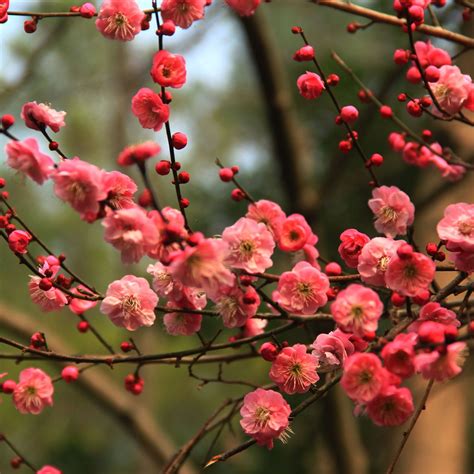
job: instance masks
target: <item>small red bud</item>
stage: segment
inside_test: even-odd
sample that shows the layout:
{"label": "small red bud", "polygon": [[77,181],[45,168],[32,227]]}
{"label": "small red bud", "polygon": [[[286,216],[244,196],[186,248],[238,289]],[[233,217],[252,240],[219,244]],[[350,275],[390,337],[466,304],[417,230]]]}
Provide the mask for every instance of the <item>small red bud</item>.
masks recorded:
{"label": "small red bud", "polygon": [[330,262],[326,264],[325,269],[325,273],[329,276],[336,276],[341,275],[342,271],[342,269],[340,265],[336,262]]}
{"label": "small red bud", "polygon": [[243,200],[244,198],[245,200],[245,194],[240,189],[236,188],[234,189],[233,189],[231,193],[231,197],[233,200],[238,202]]}
{"label": "small red bud", "polygon": [[79,371],[77,367],[73,366],[68,366],[64,367],[61,373],[61,376],[63,380],[67,383],[73,382],[77,380],[79,376]]}
{"label": "small red bud", "polygon": [[399,307],[403,306],[405,304],[406,298],[405,296],[399,294],[394,292],[391,296],[391,301],[394,306]]}
{"label": "small red bud", "polygon": [[179,150],[185,148],[187,144],[187,137],[184,133],[178,132],[177,132],[172,135],[172,144],[175,149]]}
{"label": "small red bud", "polygon": [[35,20],[26,20],[24,23],[24,31],[29,34],[34,33],[37,29],[37,21]]}
{"label": "small red bud", "polygon": [[1,121],[2,127],[4,130],[8,130],[15,122],[15,120],[14,116],[9,114],[6,114],[1,117]]}
{"label": "small red bud", "polygon": [[77,325],[77,327],[78,331],[82,333],[86,333],[88,331],[90,326],[88,322],[86,321],[80,321]]}
{"label": "small red bud", "polygon": [[162,160],[155,164],[155,170],[158,174],[163,176],[168,175],[171,169],[171,163],[166,160]]}
{"label": "small red bud", "polygon": [[56,151],[59,147],[59,146],[58,142],[54,141],[53,141],[49,143],[49,149],[52,151]]}
{"label": "small red bud", "polygon": [[233,170],[230,168],[223,168],[219,170],[219,176],[222,182],[229,182],[233,180],[234,174]]}

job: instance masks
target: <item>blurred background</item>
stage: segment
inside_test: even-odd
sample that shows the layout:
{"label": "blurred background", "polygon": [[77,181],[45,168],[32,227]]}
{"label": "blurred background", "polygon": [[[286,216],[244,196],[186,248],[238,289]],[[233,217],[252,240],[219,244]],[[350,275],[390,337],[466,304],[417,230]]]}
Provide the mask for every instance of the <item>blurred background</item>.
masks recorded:
{"label": "blurred background", "polygon": [[[323,257],[337,260],[338,234],[350,226],[375,236],[366,202],[370,194],[367,177],[355,153],[343,156],[336,147],[344,132],[334,124],[335,112],[327,94],[314,102],[300,98],[294,83],[307,65],[290,60],[301,41],[289,31],[292,25],[302,25],[326,73],[338,73],[342,79],[335,91],[341,104],[357,104],[357,87],[329,56],[333,48],[385,103],[392,105],[417,131],[429,126],[443,145],[450,146],[468,161],[474,159],[472,130],[462,125],[442,126],[409,117],[395,99],[399,92],[419,89],[407,86],[403,71],[390,60],[395,49],[408,47],[407,37],[396,28],[377,24],[352,36],[346,33],[347,22],[360,19],[306,2],[286,0],[261,5],[256,16],[242,21],[220,0],[206,10],[206,18],[164,40],[166,49],[186,56],[189,80],[183,89],[174,91],[170,118],[172,130],[187,133],[190,144],[177,157],[192,177],[183,194],[192,201],[188,211],[191,227],[212,236],[246,212],[246,204],[230,201],[230,187],[219,180],[214,160],[241,167],[240,180],[255,197],[276,200],[287,213],[302,212],[319,237],[318,249]],[[122,379],[134,367],[96,368],[84,374],[77,385],[56,384],[55,407],[36,417],[19,415],[5,396],[0,408],[0,432],[5,432],[36,465],[53,464],[68,474],[122,474],[159,472],[169,457],[196,432],[225,398],[246,394],[247,388],[212,383],[200,388],[198,380],[189,379],[186,367],[156,365],[144,367],[145,390],[139,398],[124,391]],[[154,134],[141,128],[130,110],[131,98],[140,87],[154,87],[148,72],[156,45],[153,27],[128,44],[105,40],[96,30],[92,19],[52,19],[40,21],[36,34],[24,34],[22,17],[11,17],[0,29],[0,114],[11,113],[19,120],[12,131],[23,139],[36,133],[23,127],[19,115],[23,103],[34,100],[67,111],[67,126],[56,136],[67,156],[76,156],[110,170],[117,169],[116,156],[125,146],[151,138],[164,148],[158,159],[168,159],[164,132]],[[368,419],[352,417],[352,405],[337,388],[293,422],[294,435],[285,447],[278,442],[272,452],[256,447],[208,470],[212,473],[377,473],[386,471],[405,429],[376,428]],[[146,277],[146,258],[138,265],[123,267],[118,253],[103,241],[101,223],[85,224],[67,205],[55,199],[49,182],[41,188],[6,169],[2,152],[0,175],[8,179],[11,201],[20,215],[56,253],[66,252],[68,265],[101,291],[112,281],[129,273]],[[458,474],[474,471],[474,434],[472,388],[473,364],[468,362],[462,375],[450,383],[436,387],[397,467],[400,473]],[[411,168],[387,147],[387,133],[397,130],[370,105],[364,105],[357,128],[365,151],[383,153],[386,161],[378,173],[383,183],[401,186],[417,205],[415,238],[421,246],[434,239],[434,228],[448,202],[474,201],[472,175],[455,186],[443,182],[437,170]],[[26,342],[34,330],[46,332],[50,345],[69,353],[103,353],[92,334],[79,334],[75,328],[78,318],[68,310],[43,315],[30,300],[27,289],[28,275],[4,244],[0,248],[0,333]],[[198,339],[168,336],[158,318],[154,328],[134,334],[143,353],[164,352],[198,346]],[[212,435],[197,446],[183,472],[198,472],[209,457],[245,441],[236,416],[231,429],[226,428],[209,453]],[[268,364],[251,359],[225,368],[227,376],[243,375],[256,384],[267,384]],[[93,308],[89,319],[115,347],[128,337]],[[10,1],[12,10],[63,11],[70,8],[72,1]],[[441,17],[444,26],[472,35],[472,23],[462,23],[461,10],[450,2]],[[169,179],[153,175],[153,183],[162,203],[176,207],[176,199]],[[13,378],[27,365],[0,360],[0,370]],[[465,73],[474,74],[473,52],[467,52],[457,62]],[[9,473],[11,453],[0,443],[0,473]],[[390,1],[361,1],[357,3],[390,12]],[[132,420],[137,419],[155,446],[145,446]],[[421,398],[425,382],[412,380],[415,402]],[[217,329],[217,322],[205,320],[202,333],[210,337]],[[60,372],[61,366],[38,362],[52,377]],[[289,267],[289,260],[275,262],[275,271]],[[198,368],[201,374],[215,375],[215,368]],[[461,48],[433,41],[455,53]],[[219,340],[223,341],[236,333],[227,329]],[[313,342],[303,331],[295,339]],[[149,8],[151,2],[139,0],[140,7]],[[314,326],[313,333],[330,330]],[[127,169],[140,185],[139,176]],[[0,136],[2,150],[7,140]]]}

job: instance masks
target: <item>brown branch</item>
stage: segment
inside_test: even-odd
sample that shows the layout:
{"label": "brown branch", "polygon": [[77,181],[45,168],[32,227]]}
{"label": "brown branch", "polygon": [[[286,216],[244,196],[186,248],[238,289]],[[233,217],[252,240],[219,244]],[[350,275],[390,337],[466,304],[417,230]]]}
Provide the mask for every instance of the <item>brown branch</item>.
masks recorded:
{"label": "brown branch", "polygon": [[[406,21],[395,16],[387,14],[374,10],[338,0],[314,0],[317,5],[331,8],[367,18],[379,23],[387,24],[399,27],[406,25]],[[432,36],[444,39],[464,46],[470,49],[474,49],[474,39],[442,28],[424,24],[417,26],[416,31]]]}

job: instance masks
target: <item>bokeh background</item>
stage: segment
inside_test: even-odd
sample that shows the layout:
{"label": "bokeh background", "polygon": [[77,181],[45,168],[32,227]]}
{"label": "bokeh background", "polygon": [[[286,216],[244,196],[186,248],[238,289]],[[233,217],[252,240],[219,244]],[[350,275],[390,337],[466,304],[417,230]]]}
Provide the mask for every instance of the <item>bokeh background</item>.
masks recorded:
{"label": "bokeh background", "polygon": [[[258,198],[275,199],[287,211],[306,214],[319,238],[318,248],[325,258],[337,259],[338,233],[351,226],[375,236],[366,203],[369,196],[367,177],[355,154],[344,156],[336,149],[343,132],[334,123],[334,111],[327,95],[316,101],[306,101],[298,96],[294,81],[306,66],[290,60],[301,41],[289,31],[292,25],[302,25],[326,72],[340,73],[341,83],[335,90],[342,104],[357,103],[357,87],[330,58],[331,49],[338,52],[383,101],[395,107],[409,123],[421,131],[422,121],[410,118],[395,101],[397,93],[409,90],[402,71],[390,60],[395,48],[408,48],[407,37],[398,29],[377,24],[352,36],[345,32],[350,16],[307,2],[286,0],[263,4],[255,17],[242,21],[220,0],[206,10],[206,19],[166,40],[166,48],[187,57],[188,83],[175,93],[171,109],[171,130],[186,132],[190,145],[177,155],[193,179],[183,188],[191,203],[189,214],[191,226],[208,234],[218,233],[245,212],[245,204],[229,200],[230,187],[219,180],[214,159],[241,166],[240,180]],[[110,170],[117,169],[116,157],[124,146],[153,138],[164,147],[159,159],[167,159],[165,133],[154,134],[141,128],[130,110],[130,100],[139,87],[154,87],[148,72],[157,43],[152,28],[126,44],[106,40],[97,32],[92,21],[77,19],[43,19],[34,35],[26,35],[22,28],[23,18],[11,17],[0,29],[0,114],[11,113],[18,118],[22,103],[33,100],[67,111],[67,125],[57,137],[64,151]],[[134,416],[140,417],[164,452],[171,454],[190,438],[224,399],[245,393],[246,388],[211,383],[199,389],[199,381],[188,378],[187,368],[157,365],[144,368],[146,387],[140,398],[123,391],[122,380],[131,367],[95,368],[83,376],[90,384],[56,384],[55,407],[37,417],[19,415],[5,396],[0,408],[0,432],[5,432],[36,465],[52,463],[67,473],[110,474],[152,473],[160,471],[160,454],[144,446],[131,434]],[[351,416],[352,405],[337,388],[293,423],[294,434],[286,447],[278,443],[271,453],[257,446],[221,465],[208,468],[214,473],[384,473],[404,430],[375,428],[368,420]],[[6,169],[2,152],[0,175],[8,179],[11,202],[30,226],[58,253],[66,252],[69,265],[102,291],[109,282],[129,273],[144,277],[148,261],[124,268],[117,252],[103,241],[101,223],[85,224],[67,205],[55,199],[49,182],[41,188]],[[399,473],[452,474],[474,471],[474,436],[472,390],[473,363],[468,363],[462,376],[449,384],[436,387],[401,459]],[[423,245],[433,238],[433,229],[448,202],[473,201],[473,178],[468,177],[455,187],[442,182],[437,170],[410,168],[387,147],[387,134],[395,128],[371,106],[362,106],[358,130],[367,153],[380,152],[387,158],[379,173],[383,182],[401,186],[418,206],[415,238]],[[33,330],[42,330],[69,353],[102,353],[91,334],[81,335],[75,329],[78,318],[67,310],[45,315],[29,300],[26,271],[3,244],[0,248],[0,332],[26,342]],[[198,346],[198,339],[167,336],[159,319],[153,328],[134,334],[143,352],[161,352]],[[226,428],[209,454],[210,437],[196,448],[183,472],[198,472],[205,459],[244,440],[236,418],[232,424],[234,432]],[[440,140],[468,159],[473,159],[473,133],[466,126],[429,124]],[[251,359],[224,369],[229,376],[244,375],[255,383],[267,384],[267,365]],[[70,8],[72,1],[10,1],[13,10],[60,11]],[[116,346],[127,337],[95,309],[90,312],[91,321]],[[450,2],[441,17],[444,25],[472,34],[471,25],[461,23],[460,9]],[[175,207],[175,196],[168,178],[152,177],[161,202]],[[0,370],[14,377],[24,365],[0,360]],[[0,444],[0,472],[9,473],[10,452]],[[458,60],[465,73],[474,73],[472,53],[467,52]],[[361,1],[357,3],[390,12],[390,1]],[[35,134],[18,122],[13,131],[22,138]],[[216,331],[216,321],[205,321],[204,334],[210,336]],[[52,375],[60,372],[60,365],[37,363]],[[418,401],[425,384],[416,380],[411,385]],[[113,415],[101,397],[113,397],[116,409]],[[276,270],[289,267],[289,260],[275,261]],[[310,342],[312,335],[301,332],[293,337]],[[454,53],[460,48],[434,41]],[[236,332],[226,331],[219,340],[225,340]],[[147,9],[151,2],[139,0],[139,5]],[[214,369],[200,369],[204,375],[215,373]],[[313,327],[313,334],[329,328]],[[270,65],[272,78],[264,73]],[[0,136],[2,149],[7,140]]]}

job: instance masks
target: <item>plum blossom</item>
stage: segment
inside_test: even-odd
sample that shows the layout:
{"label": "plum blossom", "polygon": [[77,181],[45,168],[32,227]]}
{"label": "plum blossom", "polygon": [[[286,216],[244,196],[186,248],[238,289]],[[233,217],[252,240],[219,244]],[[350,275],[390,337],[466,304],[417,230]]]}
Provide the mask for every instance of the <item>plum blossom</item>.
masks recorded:
{"label": "plum blossom", "polygon": [[331,312],[337,325],[345,332],[352,332],[357,335],[362,337],[366,334],[375,331],[378,326],[378,321],[383,311],[383,305],[377,293],[373,290],[358,284],[351,284],[345,289],[339,292],[335,300],[331,305]]}
{"label": "plum blossom", "polygon": [[[71,298],[68,306],[70,310],[74,313],[79,315],[84,313],[86,311],[91,309],[97,305],[98,301],[93,301],[85,299],[79,298]],[[83,294],[90,295],[90,291],[86,287],[82,285],[78,285],[77,287],[71,289],[70,291],[75,294],[83,296],[85,295]],[[85,292],[78,291],[80,290]]]}
{"label": "plum blossom", "polygon": [[418,340],[417,334],[413,333],[408,334],[398,334],[393,341],[388,342],[382,349],[381,354],[385,366],[389,371],[402,378],[407,378],[413,375],[415,371],[414,359],[415,355],[415,346]]}
{"label": "plum blossom", "polygon": [[158,144],[152,141],[147,141],[142,143],[129,146],[122,150],[117,159],[117,163],[121,166],[129,166],[134,165],[138,163],[142,163],[148,159],[156,155],[160,152],[161,148]]}
{"label": "plum blossom", "polygon": [[62,474],[62,471],[58,469],[53,466],[49,465],[45,465],[39,470],[38,470],[36,474]]}
{"label": "plum blossom", "polygon": [[369,353],[355,353],[348,357],[344,364],[344,371],[341,380],[341,385],[350,398],[360,403],[366,403],[371,401],[380,393],[386,382],[387,374],[382,365],[380,360],[375,354]]}
{"label": "plum blossom", "polygon": [[377,231],[384,234],[388,237],[394,237],[397,235],[405,235],[407,231],[407,227],[413,223],[414,219],[414,213],[415,209],[408,195],[395,186],[381,186],[374,189],[372,193],[372,199],[369,200],[368,205],[374,214],[375,220],[374,226]]}
{"label": "plum blossom", "polygon": [[254,14],[257,8],[260,4],[262,0],[226,0],[226,3],[235,11],[241,16],[250,16]]}
{"label": "plum blossom", "polygon": [[[474,110],[474,85],[470,76],[463,74],[457,66],[445,65],[439,68],[439,78],[436,82],[430,83],[431,89],[437,100],[442,110],[451,115],[458,113],[464,108],[470,110]],[[437,108],[433,105],[433,112],[439,115],[440,113]]]}
{"label": "plum blossom", "polygon": [[126,275],[122,279],[114,281],[108,286],[105,297],[100,306],[100,311],[107,316],[116,326],[123,327],[130,331],[134,331],[140,327],[144,326],[148,327],[153,325],[155,318],[154,310],[158,302],[158,297],[150,288],[147,280],[131,275]]}
{"label": "plum blossom", "polygon": [[462,250],[468,252],[474,252],[474,204],[462,203],[457,203],[447,206],[444,212],[444,216],[437,225],[437,233],[441,240],[445,240],[447,249],[453,251],[458,251]]}
{"label": "plum blossom", "polygon": [[455,313],[447,308],[443,307],[437,302],[430,302],[421,307],[419,314],[418,319],[414,322],[408,327],[408,331],[412,332],[416,332],[421,324],[427,321],[431,321],[442,324],[446,326],[453,326],[458,327],[462,324],[457,318],[456,313]]}
{"label": "plum blossom", "polygon": [[305,74],[300,75],[297,81],[297,85],[300,95],[309,100],[318,98],[322,93],[324,91],[325,87],[324,83],[319,75],[315,73],[307,71]]}
{"label": "plum blossom", "polygon": [[304,216],[297,214],[292,214],[282,221],[279,227],[278,234],[278,245],[281,250],[288,252],[295,252],[304,248],[305,244],[314,245],[317,243],[318,239],[316,235],[312,231]]}
{"label": "plum blossom", "polygon": [[103,174],[103,188],[107,195],[106,201],[108,206],[112,209],[116,210],[124,208],[129,208],[134,207],[133,196],[137,190],[137,185],[130,177],[117,171],[113,171],[111,172],[107,172]]}
{"label": "plum blossom", "polygon": [[272,234],[276,241],[278,239],[279,229],[286,216],[284,212],[279,205],[271,201],[262,199],[254,203],[249,204],[248,211],[245,217],[252,219],[260,223],[265,224]]}
{"label": "plum blossom", "polygon": [[146,212],[136,206],[128,209],[122,209],[108,213],[102,223],[105,229],[104,239],[121,252],[121,258],[123,263],[137,263],[147,253],[148,249],[157,244],[159,237],[157,230],[154,225],[152,220],[148,218]]}
{"label": "plum blossom", "polygon": [[141,22],[146,16],[140,8],[136,0],[104,0],[101,5],[96,22],[96,26],[102,35],[109,39],[124,41],[131,41],[141,30]]}
{"label": "plum blossom", "polygon": [[293,346],[283,348],[279,353],[273,363],[269,375],[271,380],[275,382],[281,390],[288,394],[301,393],[307,392],[311,386],[319,380],[319,376],[316,371],[318,366],[318,360],[316,356],[312,354],[308,354],[304,344],[296,344]]}
{"label": "plum blossom", "polygon": [[373,285],[380,286],[385,286],[385,273],[391,259],[396,253],[398,248],[406,242],[400,240],[396,240],[380,237],[376,237],[366,244],[363,248],[360,254],[357,268],[363,282]]}
{"label": "plum blossom", "polygon": [[339,254],[349,268],[357,268],[359,257],[363,248],[371,239],[365,234],[360,232],[355,229],[348,229],[341,233],[340,237],[341,243],[338,248]]}
{"label": "plum blossom", "polygon": [[141,88],[132,99],[132,112],[138,119],[142,127],[148,129],[152,129],[155,131],[159,131],[162,127],[164,123],[168,121],[169,115],[169,109],[168,105],[164,104],[159,94],[148,88]]}
{"label": "plum blossom", "polygon": [[161,4],[161,15],[164,21],[171,20],[176,25],[184,29],[189,28],[193,22],[202,19],[204,16],[204,8],[206,4],[206,0],[163,0]]}
{"label": "plum blossom", "polygon": [[20,371],[19,380],[13,392],[13,402],[17,410],[23,414],[32,414],[37,415],[41,413],[45,407],[53,405],[53,398],[54,388],[50,377],[43,371],[37,368],[30,368]]}
{"label": "plum blossom", "polygon": [[465,342],[456,342],[446,346],[446,350],[442,352],[435,350],[418,354],[415,358],[415,363],[416,371],[422,374],[425,379],[433,379],[440,382],[453,378],[462,371],[462,366],[468,354],[468,349]]}
{"label": "plum blossom", "polygon": [[385,388],[372,400],[366,405],[367,414],[374,423],[379,426],[397,426],[402,424],[409,419],[414,412],[414,407],[412,394],[408,388],[404,387],[397,387],[392,385]]}
{"label": "plum blossom", "polygon": [[329,288],[329,281],[326,275],[306,262],[300,262],[295,265],[291,271],[283,273],[280,277],[278,284],[277,290],[273,292],[273,300],[277,303],[284,309],[292,313],[303,315],[310,315],[315,313],[319,308],[327,303],[327,297],[326,293]]}
{"label": "plum blossom", "polygon": [[347,357],[354,353],[355,349],[354,345],[351,341],[351,335],[343,332],[339,329],[337,329],[327,334],[319,334],[311,346],[313,349],[313,354],[319,359],[319,370],[331,370],[335,368],[342,367]]}
{"label": "plum blossom", "polygon": [[161,50],[154,55],[153,62],[150,74],[154,82],[163,87],[181,88],[186,81],[186,71],[185,60],[183,56],[171,53],[165,50]]}
{"label": "plum blossom", "polygon": [[93,165],[78,158],[61,161],[58,166],[51,176],[54,183],[54,192],[58,198],[68,203],[74,209],[79,212],[82,219],[90,222],[96,219],[100,209],[99,202],[103,200],[107,197],[107,193],[103,185],[104,171]]}
{"label": "plum blossom", "polygon": [[431,65],[439,68],[445,65],[451,65],[451,58],[449,53],[443,49],[433,46],[430,41],[417,41],[415,44],[415,50],[421,65],[424,69]]}
{"label": "plum blossom", "polygon": [[222,317],[224,326],[230,328],[241,327],[245,325],[248,319],[252,318],[256,313],[260,303],[260,298],[253,287],[249,286],[245,292],[236,284],[232,287],[225,287],[220,290],[218,296],[214,299],[219,313]]}
{"label": "plum blossom", "polygon": [[171,275],[184,285],[203,289],[211,298],[217,295],[221,286],[233,286],[235,277],[225,264],[225,259],[228,253],[228,244],[221,239],[204,238],[195,246],[189,246],[175,254],[169,268]]}
{"label": "plum blossom", "polygon": [[32,239],[32,236],[27,231],[21,230],[15,230],[9,234],[8,239],[8,243],[10,250],[15,253],[22,254],[26,254],[28,251],[28,246]]}
{"label": "plum blossom", "polygon": [[[53,312],[65,306],[68,302],[67,296],[59,289],[53,286],[50,289],[46,290],[41,289],[40,284],[42,277],[34,275],[36,276],[30,276],[28,287],[30,296],[33,302],[39,306],[42,311],[47,312]],[[59,269],[59,265],[50,265],[50,262],[46,261],[39,270],[40,274],[44,275],[46,270],[50,270],[53,278]]]}
{"label": "plum blossom", "polygon": [[241,329],[242,330],[241,334],[243,338],[253,337],[258,335],[263,334],[264,330],[268,323],[268,321],[264,319],[260,319],[256,317],[252,317],[246,321],[244,325]]}
{"label": "plum blossom", "polygon": [[234,268],[242,269],[250,273],[258,273],[263,272],[273,264],[271,258],[275,244],[273,237],[264,224],[255,222],[256,221],[244,217],[239,219],[235,224],[224,229],[222,236],[223,241],[227,243],[229,251],[226,262]]}
{"label": "plum blossom", "polygon": [[282,436],[289,426],[289,417],[291,413],[291,409],[280,393],[272,390],[266,390],[259,388],[254,391],[249,393],[244,397],[244,401],[240,413],[242,417],[240,423],[245,433],[255,439],[259,445],[266,446],[270,449],[273,448],[273,440]]}
{"label": "plum blossom", "polygon": [[401,258],[395,254],[390,260],[385,275],[386,285],[392,290],[403,295],[412,297],[417,295],[420,291],[427,290],[435,275],[436,267],[435,263],[428,257],[418,252],[413,252],[409,257]]}
{"label": "plum blossom", "polygon": [[22,106],[21,117],[25,122],[25,125],[29,128],[36,130],[49,127],[54,132],[58,132],[60,128],[65,126],[65,120],[66,112],[62,111],[57,111],[54,109],[43,103],[38,104],[36,101],[26,103]]}
{"label": "plum blossom", "polygon": [[172,276],[167,267],[160,262],[153,263],[155,264],[150,264],[147,268],[147,272],[153,276],[152,289],[161,297],[165,297],[169,295],[173,290],[175,283]]}
{"label": "plum blossom", "polygon": [[7,163],[11,168],[24,174],[39,184],[42,185],[49,177],[54,168],[54,162],[48,155],[44,154],[39,150],[39,146],[35,138],[28,138],[22,141],[10,141],[5,147],[5,152],[7,156]]}

